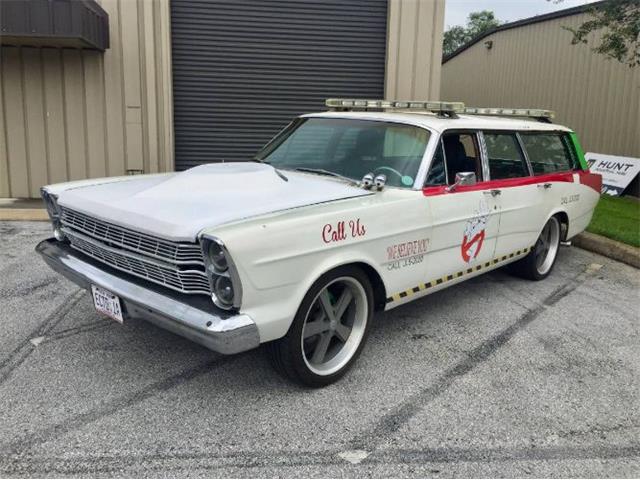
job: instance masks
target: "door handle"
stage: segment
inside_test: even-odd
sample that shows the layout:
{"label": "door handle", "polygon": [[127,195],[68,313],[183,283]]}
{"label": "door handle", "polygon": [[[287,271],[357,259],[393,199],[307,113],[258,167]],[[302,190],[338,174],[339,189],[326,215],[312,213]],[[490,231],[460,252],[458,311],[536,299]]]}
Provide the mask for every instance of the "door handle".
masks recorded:
{"label": "door handle", "polygon": [[551,188],[552,184],[550,183],[538,183],[537,186],[538,188],[542,188],[547,189]]}
{"label": "door handle", "polygon": [[491,189],[493,190],[483,191],[484,194],[489,195],[489,194],[495,197],[501,194],[501,190],[497,189]]}

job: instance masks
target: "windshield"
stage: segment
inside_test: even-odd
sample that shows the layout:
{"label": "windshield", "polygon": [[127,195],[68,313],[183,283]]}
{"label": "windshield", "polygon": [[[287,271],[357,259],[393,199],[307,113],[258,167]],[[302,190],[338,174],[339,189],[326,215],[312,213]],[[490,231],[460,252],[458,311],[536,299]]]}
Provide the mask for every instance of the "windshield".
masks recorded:
{"label": "windshield", "polygon": [[412,187],[425,151],[430,135],[429,131],[415,126],[386,122],[350,119],[318,118],[303,118],[295,121],[261,151],[255,158],[282,169],[316,169],[344,176],[354,180],[361,180],[364,175],[368,173],[387,175],[387,185],[408,188]]}

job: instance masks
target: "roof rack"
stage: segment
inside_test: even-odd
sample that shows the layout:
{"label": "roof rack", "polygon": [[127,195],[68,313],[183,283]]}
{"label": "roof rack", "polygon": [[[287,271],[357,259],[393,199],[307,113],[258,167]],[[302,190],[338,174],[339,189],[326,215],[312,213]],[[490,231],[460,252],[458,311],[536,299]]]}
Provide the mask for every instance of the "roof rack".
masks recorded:
{"label": "roof rack", "polygon": [[324,104],[333,111],[351,111],[356,110],[363,111],[396,110],[411,110],[432,112],[444,117],[456,118],[458,113],[462,113],[465,108],[464,103],[460,102],[432,101],[411,100],[403,101],[377,100],[363,99],[327,99]]}
{"label": "roof rack", "polygon": [[513,108],[487,108],[465,107],[462,113],[469,115],[500,116],[530,117],[538,120],[538,121],[550,123],[555,115],[554,111],[541,109]]}

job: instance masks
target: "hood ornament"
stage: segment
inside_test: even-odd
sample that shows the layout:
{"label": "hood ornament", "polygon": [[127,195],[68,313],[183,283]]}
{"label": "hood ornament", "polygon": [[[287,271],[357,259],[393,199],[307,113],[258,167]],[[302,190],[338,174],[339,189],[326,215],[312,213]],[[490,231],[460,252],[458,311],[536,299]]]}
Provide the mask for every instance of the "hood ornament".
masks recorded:
{"label": "hood ornament", "polygon": [[363,177],[360,184],[361,186],[362,187],[366,189],[370,189],[372,186],[374,182],[374,178],[373,173],[368,173],[363,176]]}
{"label": "hood ornament", "polygon": [[386,183],[387,179],[386,175],[382,174],[378,174],[374,179],[374,186],[375,186],[377,190],[382,190],[384,187]]}

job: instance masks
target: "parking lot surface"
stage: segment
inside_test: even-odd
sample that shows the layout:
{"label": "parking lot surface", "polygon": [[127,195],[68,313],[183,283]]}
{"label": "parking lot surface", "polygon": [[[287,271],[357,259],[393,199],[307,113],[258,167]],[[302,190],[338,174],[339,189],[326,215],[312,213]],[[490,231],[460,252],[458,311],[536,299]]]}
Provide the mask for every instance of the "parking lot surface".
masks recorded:
{"label": "parking lot surface", "polygon": [[0,476],[118,476],[187,477],[197,476],[378,477],[533,476],[640,477],[640,277],[638,270],[576,248],[563,248],[553,274],[541,283],[514,278],[502,271],[490,273],[378,316],[362,356],[343,380],[319,391],[293,386],[273,372],[262,349],[226,358],[139,320],[120,325],[95,313],[89,295],[50,270],[33,251],[37,242],[51,234],[47,223],[0,222],[0,400]]}

